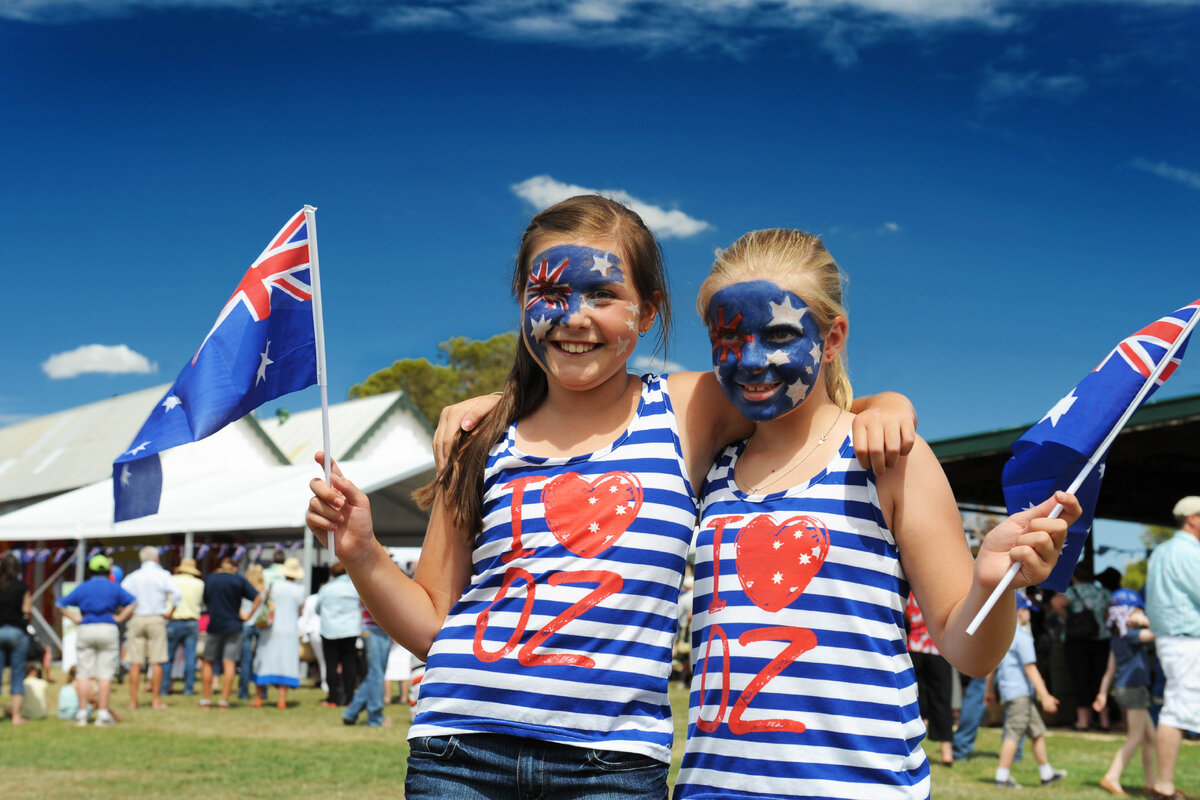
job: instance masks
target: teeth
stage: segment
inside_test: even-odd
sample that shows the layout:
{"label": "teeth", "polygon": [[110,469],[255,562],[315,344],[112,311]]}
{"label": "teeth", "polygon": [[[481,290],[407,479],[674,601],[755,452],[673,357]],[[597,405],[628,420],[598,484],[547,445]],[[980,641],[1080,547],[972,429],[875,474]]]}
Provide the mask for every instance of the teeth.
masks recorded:
{"label": "teeth", "polygon": [[769,390],[777,384],[771,383],[766,384],[758,384],[754,385],[746,384],[744,386],[745,390],[749,392],[764,392]]}
{"label": "teeth", "polygon": [[597,346],[596,344],[582,343],[561,342],[557,344],[563,351],[573,354],[579,354],[589,352]]}

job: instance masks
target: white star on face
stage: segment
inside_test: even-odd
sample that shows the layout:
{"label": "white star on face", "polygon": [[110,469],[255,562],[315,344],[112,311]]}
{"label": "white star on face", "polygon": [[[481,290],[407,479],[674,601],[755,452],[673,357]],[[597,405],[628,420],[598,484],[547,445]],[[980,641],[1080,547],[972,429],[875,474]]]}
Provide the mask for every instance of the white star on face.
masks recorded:
{"label": "white star on face", "polygon": [[781,573],[777,572],[772,576],[772,582],[779,585],[782,581],[782,577],[783,577]]}
{"label": "white star on face", "polygon": [[783,303],[768,302],[773,316],[771,325],[792,325],[803,330],[803,318],[807,309],[793,307],[791,297],[785,297]]}
{"label": "white star on face", "polygon": [[617,355],[619,356],[624,354],[629,348],[630,340],[622,338],[617,338]]}
{"label": "white star on face", "polygon": [[1047,418],[1051,420],[1052,427],[1055,427],[1061,418],[1073,405],[1078,398],[1074,396],[1074,388],[1070,393],[1058,401],[1055,405],[1039,422],[1045,421]]}
{"label": "white star on face", "polygon": [[171,395],[167,396],[161,406],[168,412],[174,408],[182,404],[178,397]]}
{"label": "white star on face", "polygon": [[545,339],[547,334],[553,323],[549,318],[543,315],[538,319],[532,320],[531,331],[532,337],[537,341],[541,341]]}
{"label": "white star on face", "polygon": [[810,356],[815,363],[820,361],[822,353],[821,343],[815,342],[810,352]]}
{"label": "white star on face", "polygon": [[773,365],[781,365],[790,363],[790,359],[787,353],[782,350],[777,350],[770,353],[766,359],[768,364]]}
{"label": "white star on face", "polygon": [[637,331],[637,321],[632,317],[626,320],[626,327],[631,331]]}
{"label": "white star on face", "polygon": [[809,387],[798,379],[787,388],[786,393],[793,405],[797,405],[803,401],[809,392]]}
{"label": "white star on face", "polygon": [[274,363],[268,356],[270,341],[268,340],[264,350],[260,355],[261,361],[258,369],[255,384],[265,381],[265,375],[267,366]]}
{"label": "white star on face", "polygon": [[120,477],[120,484],[124,487],[129,485],[132,473],[131,468],[127,465],[123,465]]}
{"label": "white star on face", "polygon": [[596,306],[594,298],[586,296],[581,298],[580,303],[580,310],[588,309],[589,310],[594,310]]}
{"label": "white star on face", "polygon": [[610,255],[606,252],[603,256],[593,257],[593,264],[592,271],[598,271],[603,278],[608,278],[608,270],[614,267],[609,260]]}
{"label": "white star on face", "polygon": [[636,317],[640,313],[640,308],[639,304],[635,302],[632,302],[624,305],[628,312]]}
{"label": "white star on face", "polygon": [[141,443],[127,452],[127,455],[136,455],[147,447],[150,443],[149,440]]}

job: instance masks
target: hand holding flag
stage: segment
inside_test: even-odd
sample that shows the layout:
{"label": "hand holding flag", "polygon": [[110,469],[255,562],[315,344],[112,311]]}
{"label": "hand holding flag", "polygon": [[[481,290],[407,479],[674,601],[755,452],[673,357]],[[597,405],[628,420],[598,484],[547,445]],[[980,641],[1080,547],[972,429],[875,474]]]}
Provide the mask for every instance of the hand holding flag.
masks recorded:
{"label": "hand holding flag", "polygon": [[190,362],[184,366],[176,381],[150,415],[127,450],[113,462],[114,521],[122,521],[157,513],[162,489],[161,451],[205,438],[268,401],[317,383],[324,370],[319,358],[319,296],[313,208],[308,206],[290,219],[250,267]]}
{"label": "hand holding flag", "polygon": [[[1013,455],[1003,470],[1003,486],[1009,513],[1037,504],[1056,490],[1064,489],[1077,495],[1084,511],[1069,529],[1067,540],[1051,575],[1041,585],[1062,592],[1069,583],[1092,524],[1107,452],[1118,433],[1136,410],[1174,372],[1183,357],[1189,335],[1199,319],[1200,299],[1149,325],[1119,343],[1103,361],[1013,445]],[[967,629],[972,634],[1020,567],[1014,564]]]}

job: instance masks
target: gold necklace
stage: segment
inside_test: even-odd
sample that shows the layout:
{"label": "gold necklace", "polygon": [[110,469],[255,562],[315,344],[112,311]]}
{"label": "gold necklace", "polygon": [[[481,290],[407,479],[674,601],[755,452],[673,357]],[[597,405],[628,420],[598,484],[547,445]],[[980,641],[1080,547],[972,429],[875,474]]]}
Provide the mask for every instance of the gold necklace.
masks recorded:
{"label": "gold necklace", "polygon": [[752,495],[758,495],[761,489],[765,488],[777,482],[794,470],[818,449],[825,442],[840,419],[843,409],[839,407],[838,413],[833,422],[812,448],[798,460],[793,463],[785,470],[766,482],[753,487],[748,487],[748,493]]}

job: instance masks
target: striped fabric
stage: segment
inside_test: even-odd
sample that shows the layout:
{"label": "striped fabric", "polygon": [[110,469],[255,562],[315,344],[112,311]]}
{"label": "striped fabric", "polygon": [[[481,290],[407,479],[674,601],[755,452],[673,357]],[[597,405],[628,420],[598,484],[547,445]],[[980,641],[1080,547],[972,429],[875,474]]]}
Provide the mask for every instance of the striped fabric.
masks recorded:
{"label": "striped fabric", "polygon": [[523,455],[514,445],[514,429],[492,451],[485,475],[484,529],[476,541],[473,582],[450,613],[431,650],[409,738],[481,732],[509,734],[586,747],[642,754],[669,762],[673,730],[667,690],[680,584],[696,514],[696,497],[687,479],[665,380],[646,375],[635,421],[612,445],[589,455],[551,459]]}
{"label": "striped fabric", "polygon": [[893,540],[880,511],[873,475],[858,465],[848,436],[833,461],[808,483],[766,496],[747,496],[733,484],[733,468],[746,443],[727,447],[707,476],[697,543],[693,635],[694,676],[690,701],[688,742],[676,788],[675,798],[926,798],[930,792],[929,767],[920,744],[924,734],[912,665],[905,646],[903,612],[909,591]]}

